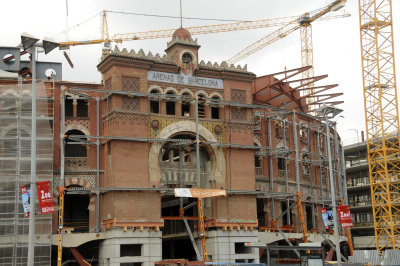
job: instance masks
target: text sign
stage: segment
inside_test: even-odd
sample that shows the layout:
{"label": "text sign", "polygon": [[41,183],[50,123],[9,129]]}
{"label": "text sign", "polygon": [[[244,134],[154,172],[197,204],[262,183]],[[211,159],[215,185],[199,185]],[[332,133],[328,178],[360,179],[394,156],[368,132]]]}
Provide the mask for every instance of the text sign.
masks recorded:
{"label": "text sign", "polygon": [[175,197],[184,197],[203,198],[221,196],[226,196],[226,190],[214,189],[199,189],[179,188],[175,188],[174,191]]}
{"label": "text sign", "polygon": [[41,212],[43,214],[53,212],[55,212],[52,198],[51,193],[50,181],[44,181],[42,182],[37,182],[36,187],[37,185],[37,189],[39,201]]}
{"label": "text sign", "polygon": [[21,191],[22,201],[24,212],[24,216],[25,218],[29,217],[30,207],[30,184],[28,184],[20,186]]}
{"label": "text sign", "polygon": [[147,79],[150,81],[154,81],[167,83],[178,84],[189,86],[193,86],[202,87],[208,88],[223,89],[223,80],[219,79],[199,77],[195,77],[191,75],[178,74],[162,72],[152,71],[148,71],[148,75]]}
{"label": "text sign", "polygon": [[321,212],[323,221],[326,229],[330,228],[329,227],[334,225],[333,214],[331,210],[327,211],[326,208],[321,208]]}
{"label": "text sign", "polygon": [[353,224],[350,211],[350,207],[347,205],[343,206],[338,206],[337,209],[339,218],[342,228],[351,227],[353,227]]}

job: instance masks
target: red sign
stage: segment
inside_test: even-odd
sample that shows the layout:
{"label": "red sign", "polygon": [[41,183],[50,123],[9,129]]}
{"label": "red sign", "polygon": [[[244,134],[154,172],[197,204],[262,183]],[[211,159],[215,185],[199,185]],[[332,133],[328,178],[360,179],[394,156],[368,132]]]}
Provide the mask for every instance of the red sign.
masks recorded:
{"label": "red sign", "polygon": [[51,192],[50,181],[44,181],[42,182],[38,182],[36,183],[39,201],[41,212],[43,214],[44,214],[56,211],[54,209],[53,201],[51,196]]}
{"label": "red sign", "polygon": [[350,211],[350,207],[347,205],[343,206],[337,206],[337,209],[339,218],[342,228],[349,227],[353,227],[353,224]]}

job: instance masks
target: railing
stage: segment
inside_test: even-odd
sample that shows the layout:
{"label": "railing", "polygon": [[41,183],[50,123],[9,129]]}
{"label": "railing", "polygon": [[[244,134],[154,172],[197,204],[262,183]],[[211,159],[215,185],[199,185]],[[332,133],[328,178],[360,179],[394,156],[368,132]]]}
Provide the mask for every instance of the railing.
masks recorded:
{"label": "railing", "polygon": [[374,227],[374,223],[372,222],[354,222],[353,225],[354,228],[367,227]]}
{"label": "railing", "polygon": [[70,231],[75,232],[89,232],[89,220],[87,219],[65,219],[64,221],[64,225],[62,226],[72,228],[74,228]]}
{"label": "railing", "polygon": [[65,169],[68,170],[77,170],[86,169],[88,168],[87,159],[86,157],[66,157],[65,160]]}

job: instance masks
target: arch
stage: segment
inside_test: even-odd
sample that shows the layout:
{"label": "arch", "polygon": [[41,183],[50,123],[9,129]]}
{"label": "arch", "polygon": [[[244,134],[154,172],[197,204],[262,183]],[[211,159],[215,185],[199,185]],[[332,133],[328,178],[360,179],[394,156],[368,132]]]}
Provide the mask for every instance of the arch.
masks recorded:
{"label": "arch", "polygon": [[178,94],[178,95],[182,95],[186,93],[192,96],[193,97],[194,97],[194,93],[189,89],[187,88],[183,88],[185,89],[180,90]]}
{"label": "arch", "polygon": [[179,95],[179,94],[178,90],[174,87],[168,87],[163,91],[165,91],[165,95],[166,94],[172,91],[174,94]]}
{"label": "arch", "polygon": [[148,93],[149,93],[153,90],[157,90],[159,92],[157,93],[163,94],[164,92],[162,88],[158,85],[151,85],[148,89]]}
{"label": "arch", "polygon": [[195,92],[195,95],[200,96],[198,95],[202,95],[206,98],[209,98],[208,93],[206,91],[202,90],[199,90]]}
{"label": "arch", "polygon": [[182,61],[182,58],[185,53],[186,55],[186,53],[191,55],[192,59],[192,63],[193,65],[198,64],[198,61],[196,56],[191,50],[187,49],[183,49],[180,53],[179,56],[179,60]]}
{"label": "arch", "polygon": [[77,130],[83,132],[85,136],[89,136],[90,134],[89,130],[84,126],[80,124],[79,123],[74,121],[75,122],[72,122],[66,126],[64,134],[68,132],[69,131],[73,130]]}
{"label": "arch", "polygon": [[[211,158],[211,171],[210,175],[209,180],[217,188],[223,187],[225,183],[226,169],[226,164],[224,154],[222,148],[209,145],[207,148]],[[150,180],[151,184],[159,186],[160,185],[161,175],[159,169],[158,161],[160,153],[161,148],[158,143],[153,143],[150,148],[149,157],[149,168]],[[196,130],[196,124],[191,121],[180,121],[172,124],[164,128],[160,133],[160,138],[168,139],[177,134],[187,132],[195,134]],[[199,124],[199,134],[201,138],[207,141],[217,142],[216,137],[206,128]]]}
{"label": "arch", "polygon": [[7,89],[1,94],[0,98],[2,98],[4,96],[8,94],[14,95],[16,97],[18,96],[18,92],[16,90],[12,89]]}
{"label": "arch", "polygon": [[209,98],[218,97],[221,101],[223,98],[223,96],[218,92],[212,92],[211,94],[210,92]]}

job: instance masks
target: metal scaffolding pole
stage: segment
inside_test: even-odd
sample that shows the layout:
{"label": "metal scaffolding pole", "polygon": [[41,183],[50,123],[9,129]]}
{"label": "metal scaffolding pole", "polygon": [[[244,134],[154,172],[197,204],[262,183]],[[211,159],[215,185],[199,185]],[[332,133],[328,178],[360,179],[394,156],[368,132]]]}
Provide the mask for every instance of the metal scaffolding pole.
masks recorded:
{"label": "metal scaffolding pole", "polygon": [[326,114],[326,119],[325,121],[326,125],[326,129],[328,148],[329,170],[329,174],[331,189],[332,211],[334,219],[334,227],[335,241],[336,247],[337,261],[338,265],[341,265],[340,250],[339,228],[338,221],[338,216],[336,206],[336,194],[334,188],[333,172],[332,159],[331,151],[330,138],[330,129],[329,125],[328,114]]}
{"label": "metal scaffolding pole", "polygon": [[31,140],[31,160],[30,191],[30,200],[29,223],[29,227],[28,250],[28,255],[27,266],[34,266],[35,235],[35,213],[36,191],[36,143],[37,139],[36,134],[36,46],[31,46],[31,53],[32,61],[31,59],[32,69],[32,105]]}
{"label": "metal scaffolding pole", "polygon": [[[99,151],[100,145],[100,139],[96,139],[96,188],[99,188],[100,184],[99,185],[100,179],[99,174],[100,176],[99,168],[100,168],[99,164],[100,156],[99,158],[100,149]],[[96,194],[96,232],[100,232],[100,206],[99,191],[97,191]],[[99,97],[96,97],[96,133],[99,137],[100,134],[99,129],[99,122],[100,118],[99,111]]]}

